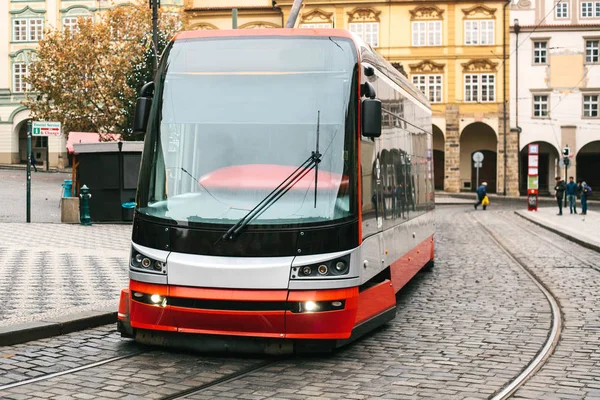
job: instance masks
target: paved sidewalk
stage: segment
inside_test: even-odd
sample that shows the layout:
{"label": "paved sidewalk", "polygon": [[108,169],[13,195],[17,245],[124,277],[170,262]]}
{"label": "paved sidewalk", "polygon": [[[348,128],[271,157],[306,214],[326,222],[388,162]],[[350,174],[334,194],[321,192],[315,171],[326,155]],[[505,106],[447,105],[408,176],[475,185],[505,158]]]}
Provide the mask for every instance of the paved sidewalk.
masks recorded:
{"label": "paved sidewalk", "polygon": [[132,225],[96,225],[90,226],[55,224],[0,223],[0,305],[0,328],[34,321],[36,322],[65,317],[76,313],[80,314],[95,310],[117,309],[120,290],[128,285],[128,261]]}
{"label": "paved sidewalk", "polygon": [[537,212],[522,210],[515,212],[519,215],[545,228],[570,239],[589,248],[600,251],[600,236],[599,232],[600,222],[600,213],[596,211],[590,211],[589,208],[586,216],[581,215],[569,214],[568,206],[565,210],[563,207],[563,216],[557,215],[557,207],[540,207]]}

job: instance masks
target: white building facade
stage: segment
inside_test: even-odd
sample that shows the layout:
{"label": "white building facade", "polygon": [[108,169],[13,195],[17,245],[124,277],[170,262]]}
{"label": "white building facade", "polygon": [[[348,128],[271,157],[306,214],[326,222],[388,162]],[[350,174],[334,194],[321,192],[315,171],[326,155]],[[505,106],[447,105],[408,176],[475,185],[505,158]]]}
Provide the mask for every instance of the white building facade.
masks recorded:
{"label": "white building facade", "polygon": [[[0,0],[0,164],[15,164],[26,163],[27,158],[26,143],[27,122],[30,118],[30,111],[21,103],[25,98],[25,92],[29,89],[23,78],[28,74],[28,66],[35,58],[38,41],[42,39],[46,29],[68,27],[73,28],[77,22],[77,17],[81,16],[96,19],[102,11],[115,5],[128,3],[125,1],[94,0]],[[39,164],[45,164],[46,146],[48,146],[49,162],[50,167],[62,168],[67,164],[66,136],[63,131],[63,137],[34,138],[32,146],[35,157]],[[182,5],[183,0],[162,0],[162,4]]]}
{"label": "white building facade", "polygon": [[567,175],[600,187],[600,1],[572,0],[515,0],[511,6],[511,39],[510,48],[511,78],[510,121],[515,133],[520,130],[520,182],[521,194],[527,189],[527,149],[529,144],[540,144],[539,182],[541,194],[552,193],[555,176],[566,176],[560,162],[565,147],[569,147],[572,156]]}

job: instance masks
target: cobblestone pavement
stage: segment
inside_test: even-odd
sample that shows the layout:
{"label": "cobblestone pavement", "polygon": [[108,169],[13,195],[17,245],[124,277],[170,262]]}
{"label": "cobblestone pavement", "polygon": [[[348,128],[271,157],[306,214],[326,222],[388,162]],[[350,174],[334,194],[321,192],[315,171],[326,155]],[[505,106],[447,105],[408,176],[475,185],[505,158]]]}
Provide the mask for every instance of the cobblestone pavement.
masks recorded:
{"label": "cobblestone pavement", "polygon": [[[190,397],[196,399],[233,398],[319,399],[486,398],[498,390],[519,373],[543,346],[550,324],[550,309],[544,297],[526,275],[512,263],[469,217],[467,211],[455,207],[437,210],[436,266],[432,272],[419,274],[398,296],[397,319],[357,342],[328,356],[292,357],[255,372],[210,388]],[[56,399],[85,398],[154,398],[236,371],[258,361],[253,359],[221,358],[181,354],[152,349],[146,353],[99,367],[0,392],[2,398],[47,398]],[[135,343],[118,337],[112,326],[14,346],[6,346],[0,350],[0,383],[21,381],[40,372],[63,370],[139,349]],[[52,365],[39,365],[40,360]],[[490,213],[486,217],[499,218]]]}
{"label": "cobblestone pavement", "polygon": [[128,284],[128,260],[130,245],[131,225],[96,225],[90,226],[51,224],[0,223],[0,305],[0,326],[5,326],[73,313],[110,307],[117,309],[120,290]]}
{"label": "cobblestone pavement", "polygon": [[[560,341],[554,353],[538,373],[519,390],[515,394],[514,398],[548,399],[561,398],[565,399],[600,398],[600,290],[600,272],[596,268],[600,266],[600,254],[577,245],[559,236],[548,232],[509,213],[504,213],[501,218],[491,215],[479,214],[482,220],[517,257],[524,261],[558,299],[563,313],[564,323]],[[548,243],[522,231],[519,226],[524,226],[553,242]]]}
{"label": "cobblestone pavement", "polygon": [[[62,193],[62,185],[65,179],[71,179],[71,175],[67,173],[37,172],[32,171],[31,186],[31,222],[49,222],[60,223],[61,218],[60,207],[60,201]],[[26,222],[26,170],[0,169],[0,222]],[[31,238],[32,239],[37,238],[37,235]]]}

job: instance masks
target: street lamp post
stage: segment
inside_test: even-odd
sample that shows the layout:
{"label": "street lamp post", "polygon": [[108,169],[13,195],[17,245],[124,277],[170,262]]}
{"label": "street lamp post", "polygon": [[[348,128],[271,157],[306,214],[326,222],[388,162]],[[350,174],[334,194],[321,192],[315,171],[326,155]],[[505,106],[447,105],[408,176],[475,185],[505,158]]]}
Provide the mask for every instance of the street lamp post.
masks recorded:
{"label": "street lamp post", "polygon": [[158,39],[157,35],[158,35],[157,29],[158,19],[158,9],[160,5],[160,0],[150,0],[150,6],[152,10],[152,35],[153,53],[154,57],[153,58],[153,75],[156,75],[158,59]]}
{"label": "street lamp post", "polygon": [[518,36],[521,28],[519,24],[519,20],[515,18],[514,23],[514,29],[516,36],[516,44],[515,55],[516,53],[515,70],[516,74],[515,80],[516,84],[515,95],[515,106],[516,108],[515,119],[518,141],[517,139],[518,173],[518,182],[519,194],[521,194],[521,173],[522,165],[520,149],[520,135],[521,131],[519,125],[519,86],[518,82],[519,72],[519,43]]}

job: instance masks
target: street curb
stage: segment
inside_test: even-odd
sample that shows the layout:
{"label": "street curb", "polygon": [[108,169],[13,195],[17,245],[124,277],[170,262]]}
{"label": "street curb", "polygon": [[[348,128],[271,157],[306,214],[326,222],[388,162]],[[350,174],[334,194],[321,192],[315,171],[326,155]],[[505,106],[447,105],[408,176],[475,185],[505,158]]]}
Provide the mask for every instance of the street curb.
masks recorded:
{"label": "street curb", "polygon": [[564,232],[560,230],[546,225],[527,216],[522,214],[518,211],[513,211],[516,215],[534,224],[554,233],[591,250],[598,252],[600,252],[600,246],[590,243],[584,240],[577,237]]}
{"label": "street curb", "polygon": [[62,335],[81,330],[92,328],[117,322],[117,311],[97,310],[95,311],[90,311],[53,318],[41,321],[36,321],[22,324],[0,327],[0,347],[11,345]]}

